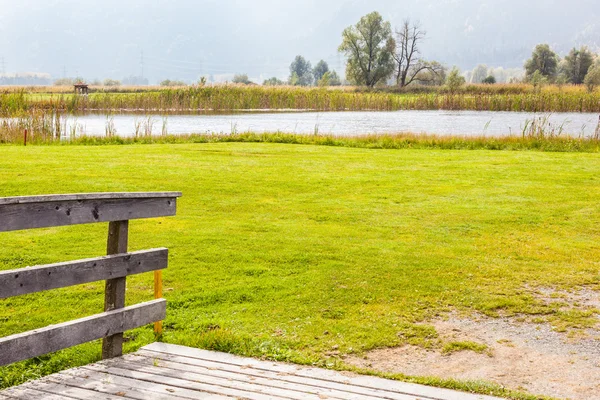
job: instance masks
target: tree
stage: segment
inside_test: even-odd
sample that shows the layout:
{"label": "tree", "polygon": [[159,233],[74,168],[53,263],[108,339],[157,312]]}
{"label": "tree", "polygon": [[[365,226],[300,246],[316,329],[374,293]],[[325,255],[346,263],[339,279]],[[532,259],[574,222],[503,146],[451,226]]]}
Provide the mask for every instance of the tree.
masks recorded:
{"label": "tree", "polygon": [[317,85],[320,87],[326,87],[330,86],[330,72],[328,71],[317,81]]}
{"label": "tree", "polygon": [[276,77],[272,77],[264,81],[263,84],[265,86],[280,86],[285,84],[286,83]]}
{"label": "tree", "polygon": [[584,79],[593,63],[593,54],[589,51],[587,47],[583,46],[578,50],[573,48],[565,58],[562,68],[563,66],[564,71],[568,78],[570,83],[577,84],[583,84]]}
{"label": "tree", "polygon": [[328,72],[329,72],[329,67],[327,63],[323,60],[322,60],[317,63],[313,70],[314,81],[317,82],[322,79],[324,75]]}
{"label": "tree", "polygon": [[334,70],[329,73],[329,85],[332,86],[341,86],[342,84],[341,80],[339,76],[335,70]]}
{"label": "tree", "polygon": [[313,80],[312,70],[311,63],[306,60],[302,56],[298,55],[290,65],[290,84],[294,85],[307,86],[311,85]]}
{"label": "tree", "polygon": [[471,76],[470,82],[476,84],[483,83],[484,79],[489,76],[488,75],[488,68],[487,66],[483,64],[478,64],[474,69]]}
{"label": "tree", "polygon": [[530,79],[531,84],[533,85],[534,89],[537,93],[539,93],[544,85],[548,83],[548,78],[542,74],[539,70],[536,70],[533,74]]}
{"label": "tree", "polygon": [[187,85],[184,81],[178,80],[171,80],[167,79],[160,82],[160,86],[176,87],[179,86],[187,86]]}
{"label": "tree", "polygon": [[358,23],[345,29],[342,34],[342,42],[338,50],[347,56],[346,76],[356,84],[373,87],[380,82],[385,81],[392,73],[394,69],[394,61],[393,54],[395,46],[390,23],[384,21],[381,15],[376,11],[362,17]]}
{"label": "tree", "polygon": [[54,81],[54,85],[57,86],[70,86],[74,84],[76,84],[75,83],[74,79],[70,78],[59,78]]}
{"label": "tree", "polygon": [[484,84],[496,84],[496,77],[495,79],[494,75],[489,75],[481,82]]}
{"label": "tree", "polygon": [[[396,65],[395,67],[396,83],[398,86],[403,87],[408,85],[419,78],[419,76],[434,79],[434,75],[441,72],[441,64],[428,62],[419,57],[420,53],[419,44],[426,37],[426,32],[422,30],[419,23],[411,24],[409,20],[405,20],[401,28],[396,30],[396,48],[392,55]],[[431,74],[424,74],[423,71],[429,71]]]}
{"label": "tree", "polygon": [[249,79],[247,74],[235,74],[233,79],[232,82],[238,84],[243,84],[245,85],[252,84],[252,83]]}
{"label": "tree", "polygon": [[584,80],[584,84],[586,85],[587,89],[590,93],[594,91],[597,86],[600,86],[600,61],[596,61],[593,66],[589,68],[588,72]]}
{"label": "tree", "polygon": [[443,65],[437,61],[433,61],[429,63],[431,67],[430,69],[426,69],[418,73],[414,80],[415,81],[419,82],[419,84],[430,86],[442,86],[446,82],[447,74],[447,68]]}
{"label": "tree", "polygon": [[110,87],[115,86],[120,86],[121,84],[121,82],[117,80],[111,79],[106,79],[103,81],[103,85],[106,86]]}
{"label": "tree", "polygon": [[556,78],[554,83],[562,90],[562,87],[566,84],[568,83],[568,79],[566,75],[564,73],[560,73]]}
{"label": "tree", "polygon": [[556,75],[559,59],[556,53],[552,51],[548,44],[538,44],[532,52],[532,56],[525,64],[526,74],[527,78],[531,78],[535,71],[539,71],[543,76],[552,78]]}
{"label": "tree", "polygon": [[450,92],[453,93],[457,92],[459,88],[465,84],[465,79],[461,74],[460,76],[460,72],[457,67],[454,67],[450,72],[446,80],[446,84]]}

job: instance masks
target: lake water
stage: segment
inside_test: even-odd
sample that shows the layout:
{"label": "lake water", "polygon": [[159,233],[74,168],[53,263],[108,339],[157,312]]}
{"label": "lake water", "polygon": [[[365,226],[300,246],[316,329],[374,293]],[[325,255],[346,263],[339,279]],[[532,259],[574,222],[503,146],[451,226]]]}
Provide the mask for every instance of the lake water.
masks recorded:
{"label": "lake water", "polygon": [[484,135],[489,136],[520,135],[528,120],[540,118],[547,118],[550,125],[558,130],[561,126],[564,134],[589,136],[593,134],[598,123],[598,114],[586,113],[546,113],[540,114],[513,112],[441,111],[352,112],[262,112],[229,114],[151,115],[114,114],[110,119],[105,115],[92,114],[66,117],[67,132],[71,132],[74,126],[78,134],[84,133],[88,135],[105,135],[109,124],[118,136],[132,136],[136,130],[141,134],[150,131],[154,136],[162,133],[175,134],[209,133],[274,132],[279,131],[287,133],[310,134],[331,134],[345,136],[408,132],[418,134],[423,133],[445,135]]}

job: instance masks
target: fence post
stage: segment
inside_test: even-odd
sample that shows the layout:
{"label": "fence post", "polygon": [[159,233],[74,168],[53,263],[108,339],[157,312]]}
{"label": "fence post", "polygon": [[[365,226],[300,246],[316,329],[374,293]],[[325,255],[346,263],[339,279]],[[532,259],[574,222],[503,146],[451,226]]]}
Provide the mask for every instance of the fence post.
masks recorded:
{"label": "fence post", "polygon": [[27,136],[28,132],[26,128],[24,131],[24,146],[28,145],[27,144]]}
{"label": "fence post", "polygon": [[[129,221],[120,221],[110,222],[109,226],[107,244],[107,255],[126,253],[128,245],[128,229]],[[109,311],[126,307],[125,305],[126,277],[106,280],[105,289],[105,311]],[[123,333],[119,333],[103,339],[102,348],[102,359],[107,359],[122,356]]]}

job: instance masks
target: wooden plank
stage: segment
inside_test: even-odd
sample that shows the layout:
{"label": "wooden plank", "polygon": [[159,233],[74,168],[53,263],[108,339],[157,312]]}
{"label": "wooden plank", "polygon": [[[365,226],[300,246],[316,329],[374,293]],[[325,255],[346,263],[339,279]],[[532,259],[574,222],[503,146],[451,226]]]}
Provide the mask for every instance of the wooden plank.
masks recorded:
{"label": "wooden plank", "polygon": [[[107,255],[124,253],[127,252],[128,242],[128,231],[129,221],[114,221],[109,224],[107,243]],[[105,286],[105,294],[104,311],[106,312],[125,307],[126,281],[126,276],[107,280]],[[104,359],[121,356],[122,355],[123,333],[119,332],[115,334],[104,338],[102,344],[102,358]]]}
{"label": "wooden plank", "polygon": [[27,400],[65,400],[65,397],[54,394],[51,394],[26,387],[19,387],[7,389],[0,393],[6,393],[10,399]]}
{"label": "wooden plank", "polygon": [[240,387],[229,382],[227,386],[216,385],[215,383],[202,380],[193,382],[188,380],[158,375],[141,371],[118,368],[97,364],[81,367],[92,371],[105,372],[109,374],[133,379],[144,382],[164,384],[172,387],[186,389],[194,391],[206,392],[221,395],[253,400],[284,399],[288,399],[288,397],[277,396],[272,394],[253,391],[246,387]]}
{"label": "wooden plank", "polygon": [[225,372],[243,375],[253,378],[263,378],[305,385],[309,387],[315,387],[332,390],[339,394],[343,392],[349,395],[368,396],[378,398],[393,399],[398,400],[413,399],[413,396],[407,396],[404,394],[378,389],[367,388],[359,386],[352,386],[348,384],[299,376],[289,373],[276,372],[260,369],[256,369],[246,366],[239,366],[172,355],[161,353],[152,352],[145,350],[140,350],[134,354],[125,356],[124,359],[129,361],[132,357],[143,356],[162,366],[165,361],[178,363],[193,372],[200,372],[195,368],[208,369],[212,373]]}
{"label": "wooden plank", "polygon": [[170,196],[150,197],[130,197],[124,196],[103,198],[68,196],[41,196],[50,200],[35,201],[28,197],[22,200],[0,199],[5,201],[0,202],[0,232],[39,228],[80,224],[129,220],[135,219],[173,216],[176,212],[176,200],[180,193],[174,193]]}
{"label": "wooden plank", "polygon": [[[362,393],[354,393],[351,386],[343,385],[336,389],[327,387],[319,381],[305,379],[300,382],[289,381],[285,376],[272,373],[268,375],[253,373],[251,368],[249,372],[243,369],[233,372],[214,367],[190,365],[162,359],[156,359],[141,357],[136,354],[123,356],[123,361],[128,364],[127,369],[137,368],[141,371],[143,366],[159,367],[164,371],[160,374],[177,377],[184,373],[191,373],[226,379],[238,382],[243,386],[247,384],[255,384],[294,391],[299,393],[298,397],[303,398],[308,395],[324,396],[337,399],[370,399],[374,400],[382,398],[404,400],[413,400],[414,397],[401,395],[394,397],[384,397],[385,393],[372,391],[368,394]],[[125,365],[119,362],[119,366]],[[106,365],[114,365],[111,363]]]}
{"label": "wooden plank", "polygon": [[42,381],[36,381],[32,387],[41,392],[52,395],[62,396],[63,399],[94,400],[122,400],[130,397],[122,396],[116,394],[104,394],[91,390],[75,387],[53,382],[45,379]]}
{"label": "wooden plank", "polygon": [[114,278],[118,278],[167,268],[168,258],[168,249],[156,249],[67,262],[38,266],[7,271],[0,271],[0,299],[59,288]]}
{"label": "wooden plank", "polygon": [[98,396],[105,395],[114,395],[132,399],[143,400],[179,400],[177,396],[172,395],[165,391],[165,395],[149,391],[141,387],[136,387],[136,380],[129,385],[118,385],[113,383],[110,375],[106,374],[97,374],[91,377],[87,373],[85,378],[66,374],[58,374],[47,378],[52,382],[82,389],[97,391]]}
{"label": "wooden plank", "polygon": [[193,373],[187,372],[173,371],[166,368],[162,368],[151,366],[133,365],[120,359],[116,359],[105,364],[110,371],[117,374],[121,371],[133,371],[137,373],[144,373],[151,374],[162,380],[166,378],[176,379],[180,381],[179,386],[191,388],[189,385],[195,382],[201,382],[205,384],[209,384],[214,387],[214,391],[218,393],[224,389],[230,389],[243,388],[246,393],[253,393],[264,394],[288,399],[301,400],[305,399],[310,400],[320,400],[319,396],[313,394],[301,393],[291,390],[281,389],[276,387],[246,382],[241,382],[231,379],[226,379]]}
{"label": "wooden plank", "polygon": [[182,196],[182,192],[101,192],[99,193],[88,193],[66,194],[39,195],[35,196],[20,196],[0,198],[0,205],[13,204],[35,203],[56,201],[75,200],[97,200],[120,199],[134,199],[157,198],[170,198],[175,197],[177,198]]}
{"label": "wooden plank", "polygon": [[276,372],[352,385],[375,389],[386,390],[402,394],[417,396],[428,399],[460,400],[499,400],[499,398],[489,396],[473,394],[415,384],[369,376],[364,376],[355,374],[346,375],[333,371],[316,368],[298,366],[289,364],[271,362],[246,358],[224,353],[220,353],[176,345],[161,343],[153,343],[142,348],[142,349],[156,352],[217,362],[223,364],[228,364]]}
{"label": "wooden plank", "polygon": [[165,318],[166,310],[166,303],[165,299],[159,299],[118,310],[112,311],[28,332],[0,338],[0,366],[42,355],[91,341],[139,327]]}
{"label": "wooden plank", "polygon": [[154,383],[127,378],[94,371],[79,369],[66,370],[58,376],[55,375],[52,379],[60,379],[62,383],[69,385],[95,390],[104,393],[115,393],[124,392],[127,397],[142,400],[168,400],[185,399],[183,398],[198,400],[219,400],[230,399],[230,397],[223,396],[205,392],[195,391],[173,387],[158,383]]}

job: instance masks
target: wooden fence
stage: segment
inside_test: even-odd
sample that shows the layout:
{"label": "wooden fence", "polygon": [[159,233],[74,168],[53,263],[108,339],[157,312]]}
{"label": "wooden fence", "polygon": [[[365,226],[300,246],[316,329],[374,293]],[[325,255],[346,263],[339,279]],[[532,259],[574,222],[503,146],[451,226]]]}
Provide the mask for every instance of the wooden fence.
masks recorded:
{"label": "wooden fence", "polygon": [[[0,271],[0,299],[92,282],[106,280],[104,313],[44,328],[0,338],[0,366],[31,358],[102,338],[102,359],[110,358],[122,355],[123,332],[154,322],[156,331],[160,333],[161,327],[160,323],[166,316],[166,302],[162,297],[162,283],[161,270],[168,266],[168,250],[164,248],[127,253],[129,220],[176,215],[176,199],[182,195],[178,192],[161,192],[157,193],[107,193],[0,198],[0,232],[91,223],[108,222],[107,256],[90,259],[4,271]],[[151,271],[155,272],[155,300],[125,308],[126,276]]]}

